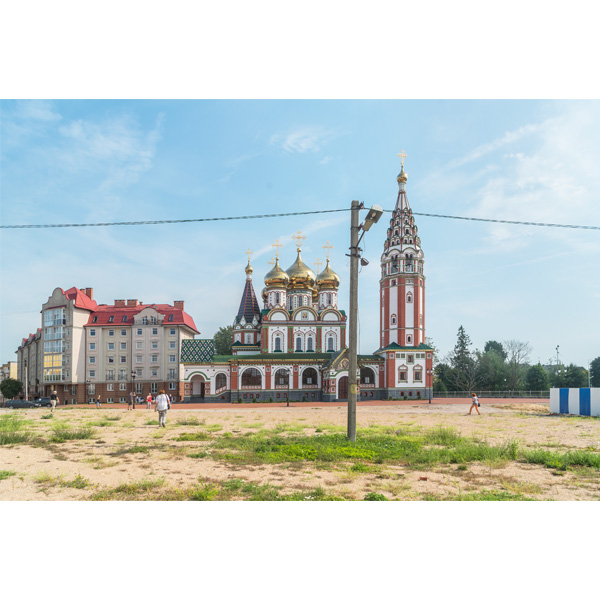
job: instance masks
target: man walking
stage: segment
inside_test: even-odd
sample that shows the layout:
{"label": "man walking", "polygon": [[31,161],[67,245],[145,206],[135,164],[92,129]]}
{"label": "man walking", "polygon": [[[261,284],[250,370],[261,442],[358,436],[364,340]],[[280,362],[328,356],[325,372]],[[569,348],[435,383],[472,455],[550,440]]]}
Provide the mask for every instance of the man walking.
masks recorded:
{"label": "man walking", "polygon": [[53,391],[52,389],[50,397],[51,408],[51,412],[54,412],[55,407],[56,407],[59,400],[57,393],[54,389]]}
{"label": "man walking", "polygon": [[169,398],[165,393],[164,388],[157,397],[156,400],[155,411],[158,411],[158,416],[159,426],[166,427],[166,414],[168,409],[170,409],[171,405]]}
{"label": "man walking", "polygon": [[129,395],[128,411],[129,410],[134,410],[135,408],[135,399],[136,397],[134,392],[132,390]]}

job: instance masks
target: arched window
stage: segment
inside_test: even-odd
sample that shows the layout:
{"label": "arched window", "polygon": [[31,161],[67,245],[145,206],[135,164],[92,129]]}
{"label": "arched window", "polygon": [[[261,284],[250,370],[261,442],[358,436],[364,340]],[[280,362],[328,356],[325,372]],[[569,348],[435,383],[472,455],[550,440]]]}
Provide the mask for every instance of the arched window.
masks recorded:
{"label": "arched window", "polygon": [[282,343],[281,337],[278,336],[274,338],[274,351],[277,352],[281,352],[282,350],[282,346],[281,341]]}
{"label": "arched window", "polygon": [[407,300],[406,298],[407,303],[412,303],[413,300],[412,295],[410,292],[407,295]]}
{"label": "arched window", "polygon": [[361,367],[360,372],[360,381],[361,385],[367,385],[375,383],[375,376],[374,372],[371,368],[367,367]]}
{"label": "arched window", "polygon": [[394,314],[392,315],[391,316],[391,324],[394,325],[396,324],[396,315]]}
{"label": "arched window", "polygon": [[330,336],[327,341],[327,351],[330,352],[334,352],[334,340],[333,336]]}
{"label": "arched window", "polygon": [[242,375],[242,387],[247,386],[262,386],[262,376],[259,370],[254,368],[249,368],[244,371]]}
{"label": "arched window", "polygon": [[280,292],[276,292],[275,295],[275,302],[278,306],[280,303]]}
{"label": "arched window", "polygon": [[225,374],[221,373],[218,373],[216,377],[216,383],[215,381],[216,388],[217,390],[227,386],[227,379]]}
{"label": "arched window", "polygon": [[298,301],[298,306],[302,306],[303,304],[303,296],[299,296]]}
{"label": "arched window", "polygon": [[413,373],[413,380],[416,382],[421,382],[422,380],[422,368],[420,367],[415,367]]}
{"label": "arched window", "polygon": [[408,369],[406,366],[402,366],[398,368],[399,380],[401,382],[406,382],[408,379],[407,374],[408,376]]}
{"label": "arched window", "polygon": [[327,301],[329,306],[331,306],[333,302],[333,297],[331,293],[328,293],[327,296]]}
{"label": "arched window", "polygon": [[318,382],[318,376],[316,370],[313,368],[308,368],[303,371],[302,376],[302,383],[303,387],[309,385],[317,386]]}
{"label": "arched window", "polygon": [[312,337],[308,337],[307,342],[307,351],[310,352],[314,351],[313,344],[313,339]]}
{"label": "arched window", "polygon": [[278,369],[275,374],[275,386],[289,386],[289,372],[285,369]]}
{"label": "arched window", "polygon": [[299,336],[297,339],[296,337],[296,352],[301,352],[302,350],[302,340]]}
{"label": "arched window", "polygon": [[392,258],[391,267],[391,272],[394,273],[398,272],[398,258],[397,256],[393,256]]}

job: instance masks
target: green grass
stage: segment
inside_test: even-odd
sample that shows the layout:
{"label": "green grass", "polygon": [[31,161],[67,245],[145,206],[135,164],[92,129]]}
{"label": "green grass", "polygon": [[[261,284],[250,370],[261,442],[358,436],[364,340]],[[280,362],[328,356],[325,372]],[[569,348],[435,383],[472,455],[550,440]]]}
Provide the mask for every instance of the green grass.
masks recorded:
{"label": "green grass", "polygon": [[57,443],[62,443],[66,441],[92,438],[94,434],[93,429],[88,426],[80,427],[74,430],[64,423],[57,423],[53,428],[53,432],[49,440],[50,442]]}
{"label": "green grass", "polygon": [[142,500],[146,499],[150,500],[154,500],[151,493],[165,485],[165,478],[153,479],[144,479],[139,481],[121,485],[94,493],[89,500]]}
{"label": "green grass", "polygon": [[110,453],[110,456],[121,456],[127,454],[145,453],[145,454],[149,453],[149,449],[147,446],[137,445],[128,447],[122,448]]}
{"label": "green grass", "polygon": [[185,433],[180,435],[173,440],[175,441],[205,441],[213,438],[209,434],[202,432],[198,432],[196,433]]}
{"label": "green grass", "polygon": [[0,445],[12,445],[30,442],[32,436],[31,433],[25,430],[27,426],[32,424],[32,422],[23,418],[18,415],[9,414],[0,416]]}
{"label": "green grass", "polygon": [[2,470],[0,470],[0,480],[8,479],[10,477],[16,475],[16,472],[12,471]]}
{"label": "green grass", "polygon": [[41,418],[42,419],[52,419],[54,417],[53,413],[47,413],[49,414],[42,415]]}
{"label": "green grass", "polygon": [[188,453],[187,456],[191,458],[204,458],[209,455],[209,453],[204,451],[202,452]]}
{"label": "green grass", "polygon": [[175,425],[182,426],[197,426],[204,425],[204,421],[199,421],[197,417],[193,416],[189,416],[187,417],[179,418],[175,423]]}
{"label": "green grass", "polygon": [[423,500],[446,501],[528,501],[535,500],[519,493],[515,494],[507,491],[485,490],[466,493],[456,495],[442,496],[437,496],[429,494],[424,494],[422,498]]}

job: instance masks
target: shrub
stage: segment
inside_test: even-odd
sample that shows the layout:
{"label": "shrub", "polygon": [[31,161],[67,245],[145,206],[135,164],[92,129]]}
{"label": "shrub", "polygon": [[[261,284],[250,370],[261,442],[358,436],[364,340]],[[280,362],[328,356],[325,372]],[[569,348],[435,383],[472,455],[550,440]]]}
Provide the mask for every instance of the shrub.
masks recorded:
{"label": "shrub", "polygon": [[364,500],[367,501],[385,501],[389,500],[382,494],[379,494],[374,492],[370,492],[365,495]]}

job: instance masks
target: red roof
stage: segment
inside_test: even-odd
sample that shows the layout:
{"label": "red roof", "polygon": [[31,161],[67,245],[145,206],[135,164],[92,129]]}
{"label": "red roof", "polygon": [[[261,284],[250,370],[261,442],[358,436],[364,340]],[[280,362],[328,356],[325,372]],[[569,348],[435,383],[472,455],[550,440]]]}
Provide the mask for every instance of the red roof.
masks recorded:
{"label": "red roof", "polygon": [[74,304],[76,308],[81,308],[93,311],[97,309],[98,306],[96,302],[88,297],[84,292],[75,287],[74,287],[62,292],[69,300],[74,300]]}
{"label": "red roof", "polygon": [[[114,325],[115,327],[124,326],[132,326],[134,323],[134,317],[146,308],[153,308],[159,313],[166,316],[162,325],[184,325],[192,329],[195,333],[199,333],[195,325],[193,318],[183,310],[167,304],[139,304],[136,306],[131,306],[99,305],[91,312],[86,326],[99,326]],[[114,317],[111,322],[110,316]],[[122,318],[126,317],[125,322]],[[169,319],[172,314],[172,320]]]}

